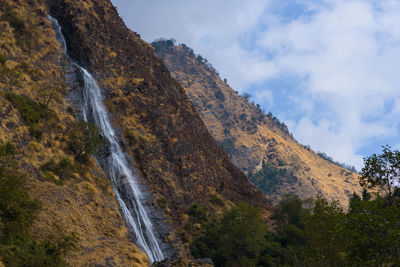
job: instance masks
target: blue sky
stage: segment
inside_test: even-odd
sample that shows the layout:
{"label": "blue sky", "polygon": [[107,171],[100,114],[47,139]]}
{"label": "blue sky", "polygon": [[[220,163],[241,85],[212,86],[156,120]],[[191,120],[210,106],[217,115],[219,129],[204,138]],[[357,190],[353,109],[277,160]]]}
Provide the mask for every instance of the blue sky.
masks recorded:
{"label": "blue sky", "polygon": [[161,37],[176,39],[178,43],[184,43],[209,60],[234,89],[240,92],[246,91],[253,95],[252,100],[260,104],[266,112],[270,111],[286,124],[297,140],[306,145],[310,145],[316,151],[323,151],[338,161],[353,165],[361,169],[364,157],[379,151],[381,145],[388,144],[400,150],[400,1],[372,0],[305,0],[301,1],[257,0],[248,1],[238,0],[204,0],[200,1],[186,0],[112,0],[128,26],[149,42]]}

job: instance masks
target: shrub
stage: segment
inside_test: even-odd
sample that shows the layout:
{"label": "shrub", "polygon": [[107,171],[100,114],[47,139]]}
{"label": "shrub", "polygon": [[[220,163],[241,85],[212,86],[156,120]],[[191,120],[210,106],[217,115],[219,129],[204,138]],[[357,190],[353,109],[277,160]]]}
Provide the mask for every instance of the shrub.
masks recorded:
{"label": "shrub", "polygon": [[0,53],[0,64],[2,64],[2,65],[6,63],[7,59],[5,55]]}
{"label": "shrub", "polygon": [[263,163],[262,168],[257,174],[249,175],[249,179],[264,193],[270,193],[276,191],[276,187],[284,183],[292,184],[297,181],[297,177],[294,175],[292,170],[285,168],[279,168],[269,163]]}
{"label": "shrub", "polygon": [[236,138],[234,137],[229,138],[224,140],[225,141],[219,142],[219,146],[229,155],[231,156],[235,151],[236,149],[234,145]]}
{"label": "shrub", "polygon": [[40,202],[30,197],[26,183],[26,178],[20,171],[14,157],[15,151],[14,146],[10,143],[4,144],[0,139],[0,257],[3,263],[7,266],[67,266],[64,258],[67,253],[72,250],[77,249],[77,237],[74,235],[63,233],[56,236],[45,238],[40,241],[35,240],[29,233],[28,229],[36,219],[41,206]]}
{"label": "shrub", "polygon": [[[57,164],[54,159],[52,159],[41,167],[42,170],[44,174],[46,179],[51,181],[59,185],[62,185],[63,181],[63,180],[67,179],[71,177],[73,173],[77,172],[82,171],[82,168],[80,168],[69,159],[67,158],[62,158]],[[51,172],[57,175],[60,179],[58,180],[53,177],[49,172]]]}
{"label": "shrub", "polygon": [[34,101],[24,96],[12,93],[7,93],[6,96],[7,100],[17,109],[21,116],[29,127],[30,133],[32,136],[38,139],[40,138],[43,131],[43,122],[56,117],[56,114],[47,107],[46,105],[37,103]]}
{"label": "shrub", "polygon": [[219,100],[223,102],[224,100],[225,102],[225,97],[222,91],[218,91],[215,93],[215,97]]}
{"label": "shrub", "polygon": [[108,152],[108,141],[100,135],[100,131],[96,125],[83,121],[79,121],[73,125],[69,135],[68,147],[75,156],[75,159],[79,162],[84,164],[88,163],[89,157],[93,154],[97,156],[102,157]]}
{"label": "shrub", "polygon": [[38,201],[31,199],[27,192],[25,177],[19,172],[17,165],[14,159],[14,150],[12,145],[8,143],[5,145],[1,144],[0,147],[0,214],[3,233],[0,235],[4,238],[9,238],[12,233],[22,231],[32,223],[40,206]]}
{"label": "shrub", "polygon": [[193,216],[196,220],[200,222],[204,222],[208,220],[207,213],[207,208],[202,206],[197,203],[194,203],[191,208],[189,212],[189,215]]}
{"label": "shrub", "polygon": [[251,94],[247,92],[243,92],[241,96],[247,101],[249,101],[252,96]]}
{"label": "shrub", "polygon": [[214,195],[210,201],[213,205],[219,206],[223,207],[224,205],[223,201],[222,200],[222,199],[215,195]]}
{"label": "shrub", "polygon": [[262,219],[260,210],[241,202],[237,206],[224,213],[223,217],[212,222],[205,228],[205,232],[196,238],[192,247],[192,252],[195,257],[211,257],[216,266],[255,266],[261,253],[262,249],[265,245],[265,241],[266,227]]}
{"label": "shrub", "polygon": [[243,121],[247,119],[247,114],[246,113],[242,113],[239,115],[239,119]]}
{"label": "shrub", "polygon": [[5,20],[9,22],[10,26],[14,28],[17,33],[22,34],[25,29],[25,23],[23,19],[19,17],[17,13],[15,11],[11,10],[10,10],[5,13]]}

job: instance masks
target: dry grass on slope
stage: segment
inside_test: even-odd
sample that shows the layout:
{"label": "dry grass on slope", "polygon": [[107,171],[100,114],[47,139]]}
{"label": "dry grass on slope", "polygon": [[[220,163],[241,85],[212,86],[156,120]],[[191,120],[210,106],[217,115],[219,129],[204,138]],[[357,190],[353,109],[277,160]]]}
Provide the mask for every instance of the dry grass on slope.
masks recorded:
{"label": "dry grass on slope", "polygon": [[232,161],[245,172],[255,182],[255,177],[262,168],[264,161],[264,166],[271,168],[269,173],[278,173],[276,181],[272,182],[257,184],[267,196],[275,203],[281,199],[285,193],[296,193],[302,198],[314,197],[319,194],[330,200],[338,200],[342,206],[348,206],[348,199],[354,191],[360,194],[361,188],[358,182],[358,175],[323,159],[314,152],[295,141],[287,130],[286,126],[270,114],[264,114],[259,107],[247,101],[230,87],[227,82],[222,81],[210,64],[195,56],[193,52],[185,46],[173,46],[164,41],[154,43],[156,54],[163,59],[174,77],[179,81],[196,107],[209,131],[231,157]]}
{"label": "dry grass on slope", "polygon": [[[67,133],[70,126],[76,121],[68,106],[68,93],[64,82],[65,78],[64,61],[60,45],[56,38],[52,27],[46,16],[48,11],[45,5],[40,1],[2,0],[0,9],[0,140],[9,141],[16,145],[18,154],[17,158],[19,165],[28,178],[28,184],[31,196],[39,199],[42,207],[38,219],[31,229],[32,235],[39,239],[60,233],[76,233],[79,250],[67,256],[67,262],[73,266],[85,266],[92,264],[127,266],[148,266],[148,257],[133,244],[120,212],[109,182],[93,160],[88,166],[83,166],[85,173],[75,173],[61,182],[57,175],[47,176],[40,168],[51,159],[58,163],[62,157],[74,162],[73,157],[66,152]],[[48,103],[47,109],[51,111],[52,119],[42,120],[29,125],[21,113],[6,97],[11,94],[23,99],[28,99],[39,105]],[[39,134],[33,136],[32,132]],[[31,126],[36,128],[32,131]]]}

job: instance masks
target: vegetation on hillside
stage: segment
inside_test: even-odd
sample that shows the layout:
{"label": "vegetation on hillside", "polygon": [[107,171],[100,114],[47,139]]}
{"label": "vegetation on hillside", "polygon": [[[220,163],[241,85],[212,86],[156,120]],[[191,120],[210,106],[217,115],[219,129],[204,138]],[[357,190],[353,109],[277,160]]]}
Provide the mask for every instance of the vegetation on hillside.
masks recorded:
{"label": "vegetation on hillside", "polygon": [[276,191],[277,186],[281,185],[285,183],[289,184],[293,184],[297,182],[298,178],[294,174],[293,170],[290,168],[284,167],[284,161],[280,161],[280,167],[272,165],[271,163],[267,163],[263,162],[262,165],[262,169],[254,174],[249,173],[249,179],[265,194],[271,193]]}
{"label": "vegetation on hillside", "polygon": [[347,212],[335,201],[330,202],[319,196],[315,199],[301,200],[295,195],[287,194],[275,208],[273,216],[275,223],[274,229],[270,229],[264,222],[259,211],[253,207],[241,204],[227,211],[220,217],[207,216],[206,212],[196,213],[197,222],[201,225],[193,242],[192,253],[197,257],[211,257],[217,266],[351,266],[400,266],[400,189],[397,183],[400,179],[399,171],[400,159],[400,151],[391,151],[389,147],[384,147],[383,154],[375,155],[365,159],[365,166],[362,171],[361,183],[375,189],[381,187],[386,188],[386,193],[380,194],[367,192],[366,188],[360,197],[355,192],[349,201],[350,208]]}
{"label": "vegetation on hillside", "polygon": [[[352,172],[358,173],[357,169],[354,166],[343,163],[336,161],[331,157],[326,154],[327,153],[321,152],[317,152],[318,155],[322,158],[334,164],[339,166]],[[311,149],[310,147],[309,149]]]}
{"label": "vegetation on hillside", "polygon": [[[152,43],[156,55],[163,59],[174,78],[178,80],[184,88],[208,129],[220,146],[240,169],[245,172],[256,186],[272,201],[276,203],[287,193],[294,192],[302,198],[314,197],[319,194],[328,199],[338,199],[343,207],[347,206],[349,195],[353,191],[360,193],[362,189],[359,185],[357,174],[345,170],[341,167],[350,167],[338,164],[332,159],[319,156],[309,147],[300,145],[291,135],[287,126],[270,112],[266,112],[257,104],[253,102],[251,94],[243,89],[240,94],[229,86],[227,79],[221,79],[206,60],[184,44],[176,45],[174,40],[160,39]],[[262,160],[269,164],[262,168]]]}
{"label": "vegetation on hillside", "polygon": [[51,122],[57,119],[56,114],[44,104],[39,104],[32,100],[27,97],[13,93],[6,93],[5,95],[7,99],[19,112],[21,116],[29,127],[30,134],[35,138],[38,139],[40,138],[44,129],[45,125],[47,125]]}
{"label": "vegetation on hillside", "polygon": [[40,201],[30,198],[26,183],[26,179],[23,173],[20,172],[15,157],[16,150],[10,142],[4,143],[0,140],[0,257],[3,263],[7,266],[67,266],[64,257],[68,252],[77,248],[77,239],[75,235],[60,232],[57,236],[50,236],[44,239],[38,240],[31,235],[28,230],[36,219],[41,207]]}
{"label": "vegetation on hillside", "polygon": [[91,123],[83,121],[79,121],[74,124],[69,134],[69,138],[68,145],[70,150],[74,155],[76,160],[81,163],[87,163],[91,155],[95,155],[100,157],[105,156],[108,152],[108,141],[100,135],[100,129],[95,125]]}

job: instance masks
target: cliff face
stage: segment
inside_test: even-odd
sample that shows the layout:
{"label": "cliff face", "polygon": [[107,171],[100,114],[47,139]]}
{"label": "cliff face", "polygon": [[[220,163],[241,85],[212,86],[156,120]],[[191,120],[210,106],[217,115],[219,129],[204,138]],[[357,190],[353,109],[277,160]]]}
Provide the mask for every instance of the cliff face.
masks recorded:
{"label": "cliff face", "polygon": [[[271,206],[266,198],[250,183],[245,175],[234,165],[208,132],[196,110],[179,83],[174,80],[161,60],[154,56],[152,47],[125,26],[112,5],[108,0],[71,1],[67,0],[45,1],[33,1],[7,0],[0,6],[1,16],[0,54],[2,73],[0,77],[0,137],[15,144],[18,149],[20,166],[28,175],[31,194],[43,203],[44,208],[32,230],[39,238],[63,229],[67,232],[72,231],[78,233],[80,250],[67,258],[73,266],[89,264],[113,264],[119,266],[147,265],[148,258],[134,245],[122,218],[109,182],[102,171],[92,158],[86,165],[78,165],[68,147],[69,133],[77,119],[69,90],[76,90],[67,86],[65,79],[67,63],[50,23],[46,17],[49,12],[60,22],[67,42],[69,55],[92,73],[104,91],[105,103],[118,133],[123,150],[129,154],[150,194],[148,200],[160,214],[169,230],[161,233],[165,242],[170,242],[179,256],[189,256],[188,241],[181,238],[186,230],[182,229],[189,219],[190,206],[197,203],[208,208],[209,212],[216,213],[241,201],[260,207],[268,215]],[[52,113],[31,121],[24,110],[18,110],[8,97],[11,93],[30,100]],[[62,174],[44,171],[52,160],[60,166],[61,160],[67,160],[78,167],[66,178]],[[211,199],[220,199],[223,205],[213,205]]]}
{"label": "cliff face", "polygon": [[[147,256],[138,249],[131,240],[109,182],[102,171],[93,160],[87,165],[79,165],[80,171],[74,171],[62,179],[57,175],[43,172],[42,167],[52,159],[59,164],[61,159],[77,164],[67,148],[68,132],[76,120],[68,107],[68,93],[65,83],[65,73],[63,55],[59,43],[55,37],[53,27],[46,17],[47,11],[45,4],[38,1],[19,1],[3,0],[0,5],[0,139],[4,142],[8,141],[16,145],[18,165],[28,179],[28,185],[31,196],[40,200],[42,208],[35,223],[31,228],[31,232],[38,240],[61,233],[75,233],[79,239],[78,244],[79,250],[68,255],[67,260],[73,267],[93,264],[125,266],[145,266],[149,264]],[[48,104],[46,109],[52,114],[44,119],[36,120],[34,111],[26,109],[19,109],[11,101],[10,94],[34,101],[36,104],[29,103],[35,108]]]}
{"label": "cliff face", "polygon": [[202,57],[196,57],[193,51],[185,45],[176,46],[170,41],[161,41],[153,43],[157,55],[164,60],[173,77],[179,81],[186,91],[212,135],[217,141],[229,154],[233,162],[245,172],[249,177],[272,201],[278,202],[285,193],[294,193],[303,198],[313,197],[319,194],[330,200],[339,200],[342,206],[347,206],[349,197],[354,192],[360,193],[361,188],[358,183],[358,175],[323,159],[314,152],[295,141],[284,124],[270,114],[266,115],[256,106],[238,94],[225,82],[221,80],[214,69]]}

